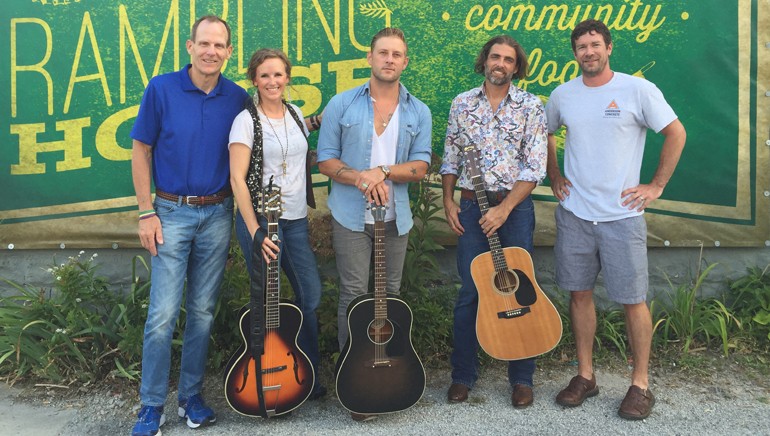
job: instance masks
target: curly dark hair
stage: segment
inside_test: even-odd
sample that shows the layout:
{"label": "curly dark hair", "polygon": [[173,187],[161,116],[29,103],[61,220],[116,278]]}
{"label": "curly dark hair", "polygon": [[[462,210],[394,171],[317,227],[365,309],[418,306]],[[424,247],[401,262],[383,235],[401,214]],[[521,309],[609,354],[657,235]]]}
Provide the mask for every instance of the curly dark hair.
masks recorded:
{"label": "curly dark hair", "polygon": [[508,35],[499,35],[489,40],[482,48],[476,59],[474,67],[475,72],[482,75],[485,75],[485,64],[486,62],[492,47],[497,44],[504,44],[514,48],[516,55],[516,71],[513,76],[514,79],[520,79],[525,78],[528,74],[528,65],[527,56],[522,46],[512,37]]}

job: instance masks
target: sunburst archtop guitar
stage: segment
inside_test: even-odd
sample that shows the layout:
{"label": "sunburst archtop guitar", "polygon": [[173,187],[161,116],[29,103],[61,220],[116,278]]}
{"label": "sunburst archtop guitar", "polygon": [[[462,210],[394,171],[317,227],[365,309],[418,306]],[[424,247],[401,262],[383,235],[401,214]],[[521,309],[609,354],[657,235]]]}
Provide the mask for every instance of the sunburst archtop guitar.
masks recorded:
{"label": "sunburst archtop guitar", "polygon": [[[274,260],[267,265],[264,281],[256,279],[264,284],[264,320],[254,308],[261,306],[258,300],[263,298],[260,292],[256,292],[252,282],[252,302],[240,311],[240,331],[243,342],[226,366],[224,382],[226,400],[235,411],[247,416],[268,418],[288,413],[300,406],[310,395],[314,382],[314,372],[310,360],[296,343],[303,319],[300,309],[293,304],[280,300],[280,263]],[[278,242],[278,223],[281,211],[280,188],[273,185],[272,181],[264,191],[262,198],[262,212],[268,221],[267,237]],[[255,245],[252,256],[261,259],[261,248]],[[264,337],[262,341],[255,341],[255,335]]]}

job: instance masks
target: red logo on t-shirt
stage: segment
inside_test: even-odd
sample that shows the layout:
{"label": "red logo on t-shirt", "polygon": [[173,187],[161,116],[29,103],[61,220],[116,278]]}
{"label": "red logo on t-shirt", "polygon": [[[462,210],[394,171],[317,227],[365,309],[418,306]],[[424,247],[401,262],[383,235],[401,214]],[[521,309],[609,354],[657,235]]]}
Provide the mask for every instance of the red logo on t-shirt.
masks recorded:
{"label": "red logo on t-shirt", "polygon": [[608,106],[606,108],[604,112],[604,118],[619,118],[621,114],[621,111],[615,100],[612,100]]}

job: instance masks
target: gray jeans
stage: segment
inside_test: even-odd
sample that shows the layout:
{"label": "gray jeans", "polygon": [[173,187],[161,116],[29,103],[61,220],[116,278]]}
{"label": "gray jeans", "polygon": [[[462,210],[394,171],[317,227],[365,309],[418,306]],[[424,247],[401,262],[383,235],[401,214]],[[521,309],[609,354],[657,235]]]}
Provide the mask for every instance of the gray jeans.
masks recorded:
{"label": "gray jeans", "polygon": [[[372,262],[374,230],[374,225],[366,224],[363,232],[352,231],[344,227],[333,219],[333,247],[335,252],[337,269],[340,279],[338,313],[338,338],[340,349],[343,348],[348,338],[347,307],[357,297],[375,290],[369,288],[370,269]],[[399,294],[404,261],[408,243],[408,233],[399,237],[395,221],[385,222],[385,247],[386,289],[388,293]]]}

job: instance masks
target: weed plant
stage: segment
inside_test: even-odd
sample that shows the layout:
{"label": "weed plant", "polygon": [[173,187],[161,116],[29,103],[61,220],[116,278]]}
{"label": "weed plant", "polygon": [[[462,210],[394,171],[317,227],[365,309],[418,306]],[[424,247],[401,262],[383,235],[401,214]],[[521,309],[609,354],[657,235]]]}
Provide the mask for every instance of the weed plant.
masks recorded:
{"label": "weed plant", "polygon": [[699,291],[704,280],[717,264],[711,264],[702,272],[698,276],[694,283],[676,286],[666,277],[670,289],[668,293],[668,301],[663,301],[659,310],[655,315],[658,320],[655,324],[657,332],[664,341],[680,343],[682,352],[687,353],[691,351],[694,345],[706,347],[716,340],[721,344],[723,354],[727,356],[729,349],[735,347],[735,336],[732,332],[741,330],[741,323],[719,299],[711,297],[705,298],[699,298]]}
{"label": "weed plant", "polygon": [[[78,255],[69,257],[65,263],[55,264],[48,268],[54,279],[54,287],[49,290],[24,287],[6,279],[1,280],[17,290],[18,294],[0,299],[0,375],[12,383],[22,377],[29,376],[56,383],[83,382],[99,379],[115,369],[130,377],[136,364],[137,349],[141,350],[141,334],[137,343],[136,326],[145,324],[148,289],[142,285],[133,286],[131,292],[125,295],[111,291],[105,279],[96,275],[95,254],[85,259],[83,250]],[[137,265],[136,260],[133,265],[135,273]]]}
{"label": "weed plant", "polygon": [[770,264],[763,269],[756,267],[748,268],[745,276],[731,283],[728,304],[730,308],[738,318],[742,321],[748,335],[754,340],[766,347],[770,344],[770,276],[768,272]]}
{"label": "weed plant", "polygon": [[[144,257],[136,256],[132,261],[132,284],[126,292],[114,292],[104,278],[97,275],[96,254],[86,258],[83,252],[47,269],[54,278],[52,289],[36,289],[1,279],[16,290],[15,295],[0,298],[0,376],[12,383],[23,378],[62,384],[93,381],[110,376],[137,381],[140,377],[143,331],[149,299],[149,280],[150,268]],[[708,265],[692,282],[676,285],[669,280],[668,292],[652,300],[654,355],[674,359],[680,367],[695,368],[703,358],[698,352],[714,348],[727,357],[732,352],[750,367],[767,369],[770,333],[770,268],[749,268],[745,276],[729,284],[728,298],[706,298],[700,295],[701,284],[716,265]],[[444,248],[435,243],[438,225],[444,221],[437,203],[440,199],[426,178],[412,187],[411,204],[416,224],[410,233],[401,294],[410,306],[414,315],[413,343],[426,366],[445,365],[451,345],[453,307],[459,285],[443,276],[434,254]],[[209,369],[219,371],[242,341],[237,313],[249,300],[250,289],[248,271],[238,244],[233,240],[215,318],[209,355]],[[335,277],[325,276],[318,313],[321,351],[326,373],[332,368],[338,354],[337,333],[338,284]],[[626,359],[629,353],[623,310],[613,308],[597,311],[596,358],[619,356]],[[571,331],[568,302],[561,293],[551,299],[559,310],[564,328],[561,342],[555,350],[540,359],[563,361],[574,354],[574,338]],[[175,331],[172,356],[178,356],[186,317],[182,309]],[[329,229],[315,227],[316,238],[322,238],[321,247],[329,241]],[[292,298],[291,288],[284,276],[280,295]],[[492,361],[482,354],[482,363]]]}

